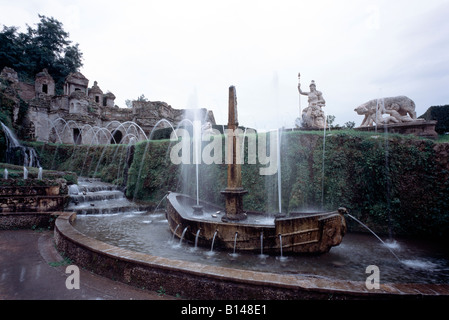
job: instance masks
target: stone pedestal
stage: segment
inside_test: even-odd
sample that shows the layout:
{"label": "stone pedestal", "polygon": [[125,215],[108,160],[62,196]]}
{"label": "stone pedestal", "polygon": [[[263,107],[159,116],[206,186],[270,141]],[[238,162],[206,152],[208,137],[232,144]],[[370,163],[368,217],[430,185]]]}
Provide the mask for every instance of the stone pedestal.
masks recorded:
{"label": "stone pedestal", "polygon": [[403,123],[391,124],[374,126],[360,127],[354,129],[360,131],[375,132],[376,130],[379,132],[383,132],[405,134],[412,134],[418,136],[433,139],[435,139],[439,136],[435,130],[435,126],[438,121],[422,121],[418,120],[416,121]]}
{"label": "stone pedestal", "polygon": [[243,196],[248,192],[242,188],[227,188],[220,192],[225,195],[225,209],[226,215],[222,217],[222,221],[225,222],[240,221],[246,219],[247,217],[246,213],[243,210]]}

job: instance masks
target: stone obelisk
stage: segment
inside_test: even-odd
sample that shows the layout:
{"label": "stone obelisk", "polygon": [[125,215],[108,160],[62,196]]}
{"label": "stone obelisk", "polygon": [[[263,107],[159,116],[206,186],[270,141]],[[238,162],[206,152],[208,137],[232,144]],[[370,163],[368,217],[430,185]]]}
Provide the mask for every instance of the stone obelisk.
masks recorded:
{"label": "stone obelisk", "polygon": [[236,130],[238,127],[237,100],[235,86],[230,86],[229,91],[228,118],[227,145],[226,144],[227,152],[227,161],[228,165],[227,172],[227,188],[223,191],[220,192],[225,195],[225,208],[226,214],[222,217],[222,221],[227,222],[238,221],[246,219],[247,215],[243,210],[243,195],[248,192],[242,188],[241,164],[237,160],[237,143]]}

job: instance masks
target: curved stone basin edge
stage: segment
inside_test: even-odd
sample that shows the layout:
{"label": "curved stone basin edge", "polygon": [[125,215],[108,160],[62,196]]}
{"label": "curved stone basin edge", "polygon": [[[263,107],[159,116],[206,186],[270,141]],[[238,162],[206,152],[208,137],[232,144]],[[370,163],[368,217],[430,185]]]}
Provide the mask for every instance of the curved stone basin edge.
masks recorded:
{"label": "curved stone basin edge", "polygon": [[174,295],[178,294],[188,299],[231,300],[262,299],[282,300],[293,299],[363,299],[422,298],[449,297],[449,285],[443,284],[418,284],[390,283],[380,284],[380,289],[367,290],[365,282],[336,280],[310,276],[304,276],[270,273],[228,268],[166,258],[137,252],[117,247],[84,235],[73,227],[72,223],[76,218],[76,212],[66,212],[58,217],[55,222],[54,236],[57,249],[74,264],[100,275],[140,288],[157,292],[162,287],[167,294]]}

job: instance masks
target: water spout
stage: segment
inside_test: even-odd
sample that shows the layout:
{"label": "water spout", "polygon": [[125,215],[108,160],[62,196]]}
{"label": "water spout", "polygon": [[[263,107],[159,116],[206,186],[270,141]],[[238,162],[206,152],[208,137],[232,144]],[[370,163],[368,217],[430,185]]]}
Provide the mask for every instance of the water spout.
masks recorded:
{"label": "water spout", "polygon": [[287,258],[283,256],[283,247],[282,238],[282,234],[279,234],[279,243],[280,253],[279,260],[281,261],[285,261]]}
{"label": "water spout", "polygon": [[218,230],[216,230],[213,236],[212,244],[211,245],[211,249],[210,251],[212,254],[213,250],[214,244],[216,236],[218,232]]}
{"label": "water spout", "polygon": [[236,245],[238,233],[237,231],[235,234],[234,240],[234,244],[233,253],[235,256],[236,252]]}
{"label": "water spout", "polygon": [[168,195],[168,192],[159,202],[154,211],[152,212],[155,213],[156,213],[159,207],[162,202]]}
{"label": "water spout", "polygon": [[185,234],[188,228],[189,227],[185,227],[182,233],[180,240],[179,245],[181,245]]}
{"label": "water spout", "polygon": [[263,252],[263,249],[264,245],[263,238],[264,236],[262,231],[260,234],[260,253],[259,258],[263,259],[267,258],[267,254],[266,256]]}
{"label": "water spout", "polygon": [[172,240],[173,242],[176,234],[177,229],[180,227],[180,224],[178,224],[175,229],[173,233],[173,237]]}
{"label": "water spout", "polygon": [[43,171],[42,167],[39,167],[38,174],[38,180],[42,180],[43,176]]}
{"label": "water spout", "polygon": [[195,240],[195,249],[197,248],[198,242],[199,234],[201,230],[202,229],[198,229],[196,233]]}
{"label": "water spout", "polygon": [[359,220],[353,216],[348,213],[347,214],[348,216],[357,222],[369,231],[385,246],[395,257],[399,262],[402,262],[398,257],[390,248],[378,235],[367,226]]}
{"label": "water spout", "polygon": [[282,193],[281,168],[281,131],[282,130],[278,129],[277,134],[277,170],[278,170],[277,174],[278,180],[278,203],[279,213],[282,213],[282,200],[281,202],[282,197]]}
{"label": "water spout", "polygon": [[193,124],[193,132],[194,154],[195,171],[196,177],[196,206],[199,206],[199,165],[201,162],[201,122],[199,121],[194,121]]}
{"label": "water spout", "polygon": [[283,235],[279,234],[280,247],[280,251],[281,259],[283,257],[282,242],[282,236]]}
{"label": "water spout", "polygon": [[26,167],[23,167],[23,178],[25,181],[28,177],[28,171]]}
{"label": "water spout", "polygon": [[4,179],[8,179],[8,170],[5,168],[3,177]]}

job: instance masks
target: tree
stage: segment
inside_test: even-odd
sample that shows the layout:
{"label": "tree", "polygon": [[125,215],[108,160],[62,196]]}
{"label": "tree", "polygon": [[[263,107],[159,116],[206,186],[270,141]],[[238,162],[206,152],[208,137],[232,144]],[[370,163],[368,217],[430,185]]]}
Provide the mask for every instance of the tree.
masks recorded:
{"label": "tree", "polygon": [[429,108],[427,110],[424,114],[418,117],[419,118],[425,119],[427,121],[437,120],[436,126],[435,127],[435,131],[439,134],[443,134],[447,132],[449,132],[449,105],[444,105],[440,106],[432,106]]}
{"label": "tree", "polygon": [[349,121],[345,123],[343,127],[343,128],[352,129],[355,127],[355,122],[353,121]]}
{"label": "tree", "polygon": [[0,34],[0,71],[6,66],[18,66],[20,62],[22,54],[21,51],[21,47],[18,45],[19,43],[17,32],[17,27],[8,27],[4,26],[3,30]]}
{"label": "tree", "polygon": [[148,100],[144,95],[143,93],[142,95],[137,98],[137,101],[142,101],[147,102]]}
{"label": "tree", "polygon": [[36,74],[46,68],[52,76],[55,81],[57,94],[61,92],[66,77],[69,73],[78,71],[82,64],[82,53],[79,48],[78,44],[72,45],[72,41],[68,40],[70,34],[64,31],[62,23],[52,17],[49,18],[43,15],[39,15],[40,21],[35,29],[27,25],[27,33],[19,33],[17,27],[11,27],[3,26],[3,30],[0,34],[0,71],[6,66],[13,68],[24,81],[33,81]]}
{"label": "tree", "polygon": [[125,100],[125,106],[126,104],[127,108],[132,108],[133,104],[132,106],[132,101],[128,99]]}

